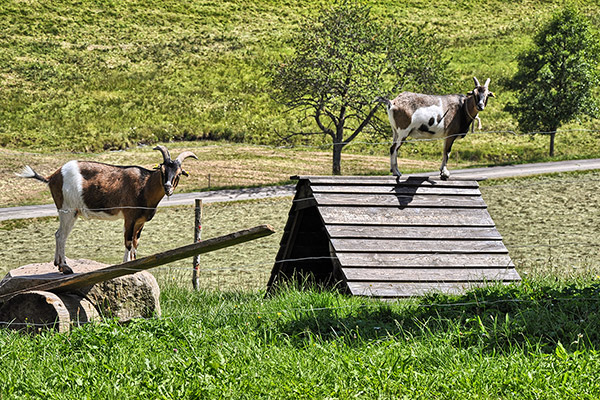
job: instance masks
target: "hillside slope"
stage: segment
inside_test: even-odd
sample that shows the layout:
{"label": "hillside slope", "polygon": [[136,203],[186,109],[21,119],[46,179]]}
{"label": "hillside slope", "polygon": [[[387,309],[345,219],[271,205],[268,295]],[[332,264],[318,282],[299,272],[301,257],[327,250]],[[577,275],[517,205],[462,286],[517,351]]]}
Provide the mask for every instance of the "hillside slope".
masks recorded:
{"label": "hillside slope", "polygon": [[[258,0],[251,2],[194,0],[190,2],[147,0],[121,2],[101,1],[73,3],[69,1],[11,1],[0,4],[0,146],[87,151],[127,147],[138,143],[186,139],[213,138],[272,144],[277,142],[276,132],[285,132],[297,119],[271,103],[264,74],[270,63],[283,53],[290,51],[285,41],[293,36],[300,20],[315,13],[317,1]],[[491,87],[498,95],[483,118],[486,130],[515,129],[515,122],[502,108],[513,96],[498,85],[514,72],[516,52],[528,45],[532,31],[560,5],[563,1],[489,1],[482,4],[465,1],[446,1],[444,5],[418,0],[391,3],[382,1],[370,1],[374,14],[386,22],[412,25],[420,29],[436,32],[446,44],[450,70],[460,84],[448,90],[464,92],[470,89],[473,75],[492,79]],[[599,1],[588,1],[579,5],[596,27],[600,25]],[[584,127],[598,128],[598,124],[587,123]]]}

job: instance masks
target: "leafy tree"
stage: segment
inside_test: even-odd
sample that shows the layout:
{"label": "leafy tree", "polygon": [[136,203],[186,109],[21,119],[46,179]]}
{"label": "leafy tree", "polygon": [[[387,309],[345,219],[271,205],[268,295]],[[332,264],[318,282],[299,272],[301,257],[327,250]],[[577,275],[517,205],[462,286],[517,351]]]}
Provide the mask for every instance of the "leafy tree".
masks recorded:
{"label": "leafy tree", "polygon": [[274,99],[314,122],[315,132],[291,132],[291,135],[325,135],[331,138],[333,145],[333,174],[341,174],[341,153],[343,148],[354,139],[368,126],[377,131],[389,130],[389,125],[385,125],[375,116],[379,103],[373,103],[377,96],[394,93],[406,88],[432,93],[445,83],[445,62],[440,57],[443,45],[431,35],[412,31],[396,26],[384,25],[372,15],[370,7],[357,1],[347,0],[321,9],[316,20],[308,19],[302,24],[299,34],[292,40],[293,54],[286,57],[274,67],[271,79],[274,90]]}
{"label": "leafy tree", "polygon": [[600,48],[597,37],[593,34],[586,19],[573,6],[569,5],[554,14],[550,21],[541,27],[534,37],[532,47],[518,55],[518,71],[508,83],[509,87],[516,91],[517,104],[508,104],[507,109],[516,114],[520,128],[525,131],[550,134],[550,156],[554,156],[554,141],[556,132],[562,124],[569,122],[582,115],[594,116],[597,110],[597,104],[593,95],[594,88],[598,83],[598,65],[600,57]]}

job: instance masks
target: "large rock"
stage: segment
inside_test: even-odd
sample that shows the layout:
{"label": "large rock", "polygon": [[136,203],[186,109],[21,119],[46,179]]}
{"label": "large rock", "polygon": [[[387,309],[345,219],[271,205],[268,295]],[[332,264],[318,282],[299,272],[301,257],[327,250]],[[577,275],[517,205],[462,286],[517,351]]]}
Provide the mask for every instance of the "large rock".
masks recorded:
{"label": "large rock", "polygon": [[[58,294],[70,311],[72,322],[78,322],[74,318],[81,318],[81,310],[85,310],[87,306],[82,300],[91,303],[97,312],[95,316],[92,312],[86,312],[84,319],[97,319],[98,315],[110,318],[116,318],[120,321],[124,322],[134,318],[146,318],[156,316],[160,316],[161,312],[159,300],[160,292],[157,282],[153,275],[146,271],[142,271],[137,273],[116,278],[86,287],[70,294]],[[24,266],[10,271],[0,282],[0,296],[17,291],[35,291],[38,285],[64,277],[52,263],[38,263]],[[41,292],[16,300],[8,300],[0,307],[0,315],[18,317],[18,313],[27,312],[21,311],[14,312],[17,303],[30,299],[37,299],[32,304],[45,304],[43,300],[39,300],[40,293],[48,292]],[[82,260],[69,260],[69,264],[76,274],[91,272],[108,266],[94,261],[81,259]],[[59,315],[62,307],[53,296],[46,296],[48,304],[59,304],[53,307]],[[82,299],[78,302],[73,303],[73,298]],[[31,309],[37,306],[26,305]],[[49,318],[40,318],[44,320]]]}

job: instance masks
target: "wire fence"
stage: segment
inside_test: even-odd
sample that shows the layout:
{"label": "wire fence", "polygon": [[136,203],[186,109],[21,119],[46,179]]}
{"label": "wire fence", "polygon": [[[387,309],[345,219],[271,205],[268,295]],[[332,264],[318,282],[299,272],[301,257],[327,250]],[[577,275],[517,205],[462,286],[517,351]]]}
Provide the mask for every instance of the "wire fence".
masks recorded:
{"label": "wire fence", "polygon": [[[567,175],[563,177],[547,177],[485,185],[480,189],[517,270],[523,276],[600,276],[600,246],[597,240],[600,223],[600,205],[596,190],[600,185],[600,172],[590,172],[583,179]],[[269,280],[292,199],[288,197],[255,202],[221,203],[205,204],[203,212],[203,239],[264,223],[275,226],[277,234],[238,246],[200,256],[198,275],[200,291],[249,292],[264,291]],[[0,249],[5,271],[16,266],[37,262],[48,262],[53,259],[56,218],[47,218],[35,221],[25,221],[6,230],[4,248]],[[67,256],[74,258],[89,258],[111,264],[119,263],[122,252],[122,221],[79,221],[68,241]],[[152,221],[147,224],[141,238],[140,257],[192,242],[194,226],[194,205],[160,208]],[[225,318],[243,315],[263,316],[290,313],[308,313],[331,312],[341,309],[357,310],[382,307],[381,302],[360,302],[342,306],[262,308],[254,310],[227,309],[219,311],[220,317]],[[192,290],[192,259],[159,267],[152,270],[161,287],[175,287]],[[403,300],[412,307],[456,307],[483,306],[504,303],[524,303],[539,301],[534,299],[510,298],[489,300],[440,302]],[[559,297],[553,296],[551,302],[599,302],[600,296]],[[309,257],[281,260],[278,262],[321,261],[332,257]],[[197,320],[203,316],[191,312],[174,318]],[[21,326],[13,321],[0,321],[0,325]],[[48,324],[27,323],[28,327],[48,327]]]}
{"label": "wire fence", "polygon": [[[489,197],[488,206],[518,271],[533,274],[540,271],[593,271],[600,263],[600,248],[596,240],[600,218],[596,202],[582,202],[577,196],[571,197],[582,184],[581,180],[569,177],[558,180],[546,179],[516,183],[511,182],[481,187],[484,198]],[[265,223],[275,226],[278,233],[272,237],[260,239],[255,242],[201,256],[198,276],[202,289],[223,290],[263,290],[274,265],[282,233],[292,201],[288,197],[258,202],[204,205],[203,237],[208,238]],[[7,232],[4,249],[0,249],[0,256],[4,261],[4,272],[16,266],[37,262],[47,262],[53,260],[54,244],[54,232],[57,227],[56,219],[51,218],[15,227]],[[67,257],[95,259],[108,264],[119,264],[123,248],[122,221],[78,221],[67,243]],[[161,207],[152,222],[147,223],[140,240],[139,257],[192,243],[194,224],[194,206]],[[182,261],[163,267],[158,267],[154,272],[159,281],[191,286],[192,263]],[[546,205],[529,204],[528,210],[515,209],[521,200],[514,193],[529,199],[555,193],[559,196]],[[591,174],[584,179],[585,186],[579,190],[592,194],[600,181],[600,174]],[[496,203],[510,200],[508,207]]]}
{"label": "wire fence", "polygon": [[[328,318],[332,312],[358,313],[361,323],[364,316],[360,316],[360,312],[366,310],[379,310],[384,308],[388,311],[391,304],[401,306],[396,311],[420,309],[430,310],[441,309],[462,309],[475,307],[479,309],[501,305],[511,305],[526,306],[543,304],[547,306],[562,303],[575,303],[579,305],[583,303],[600,303],[600,296],[584,296],[580,294],[566,297],[553,296],[521,298],[512,297],[488,299],[478,298],[468,301],[450,301],[446,302],[432,301],[424,301],[419,298],[394,299],[394,303],[382,302],[377,299],[373,299],[341,305],[319,306],[287,306],[279,308],[259,306],[251,310],[240,309],[236,305],[227,308],[219,307],[215,314],[208,317],[221,319],[226,321],[234,317],[254,317],[258,319],[270,317],[292,316],[298,318],[303,315],[308,316],[312,319],[318,320],[320,312],[324,312]],[[135,319],[142,320],[154,320],[166,318],[170,320],[181,321],[201,321],[208,316],[204,313],[189,312],[184,314],[178,313],[177,315],[141,317]],[[12,321],[0,321],[0,327],[25,328],[54,328],[58,323],[57,321],[39,322],[32,321],[22,322]],[[70,324],[81,325],[98,322],[96,320],[86,321],[73,320]],[[600,294],[600,283],[594,287],[595,293]],[[503,309],[502,314],[506,316],[507,310]],[[376,330],[380,327],[372,327]]]}

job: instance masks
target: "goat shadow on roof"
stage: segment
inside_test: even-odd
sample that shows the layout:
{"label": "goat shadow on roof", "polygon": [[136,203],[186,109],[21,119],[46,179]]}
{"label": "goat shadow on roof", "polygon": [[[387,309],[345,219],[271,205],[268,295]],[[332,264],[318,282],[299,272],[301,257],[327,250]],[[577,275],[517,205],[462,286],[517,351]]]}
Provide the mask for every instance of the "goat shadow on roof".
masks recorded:
{"label": "goat shadow on roof", "polygon": [[397,177],[396,181],[396,185],[393,189],[399,204],[399,209],[403,209],[407,207],[413,200],[419,188],[424,182],[428,182],[432,185],[436,185],[438,183],[428,177],[429,176],[410,176],[403,180],[400,181],[401,177]]}

